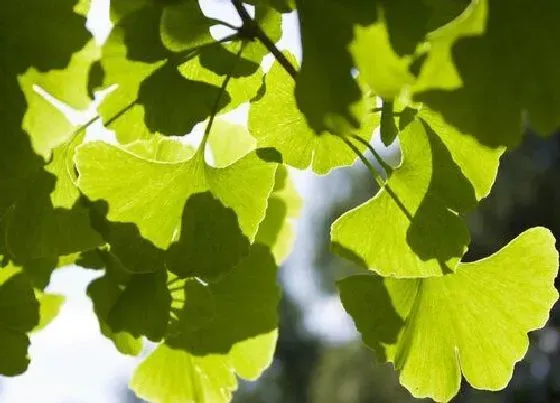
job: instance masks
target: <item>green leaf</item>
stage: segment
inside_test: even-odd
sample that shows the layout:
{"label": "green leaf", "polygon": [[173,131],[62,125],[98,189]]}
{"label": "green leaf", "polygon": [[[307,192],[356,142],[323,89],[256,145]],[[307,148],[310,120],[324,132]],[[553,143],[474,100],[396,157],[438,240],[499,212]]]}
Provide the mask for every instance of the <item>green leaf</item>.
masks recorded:
{"label": "green leaf", "polygon": [[461,77],[453,61],[452,52],[453,47],[456,42],[465,37],[480,35],[484,33],[487,5],[485,1],[472,1],[457,18],[445,25],[441,26],[428,34],[427,39],[429,46],[422,54],[425,58],[422,64],[419,74],[414,83],[413,88],[414,92],[420,92],[431,89],[437,89],[452,90],[462,87],[462,82]]}
{"label": "green leaf", "polygon": [[[179,66],[179,71],[186,79],[215,88],[219,88],[230,71],[232,76],[227,87],[227,96],[223,97],[219,106],[221,114],[227,112],[256,97],[262,83],[263,73],[259,66],[260,61],[265,54],[261,48],[252,46],[248,44],[243,51],[240,60],[236,55],[241,45],[240,41],[223,46],[219,44],[201,49],[198,54]],[[209,116],[217,98],[215,95],[212,101],[196,100],[195,111],[200,110],[205,117]]]}
{"label": "green leaf", "polygon": [[365,111],[361,103],[363,98],[361,89],[350,73],[354,65],[351,54],[347,48],[353,37],[353,28],[355,24],[363,25],[374,22],[377,18],[377,2],[366,2],[355,0],[342,2],[335,0],[296,0],[302,40],[303,58],[301,69],[296,79],[295,94],[298,106],[305,116],[310,127],[318,133],[328,130],[341,134],[360,127]]}
{"label": "green leaf", "polygon": [[169,56],[170,52],[166,50],[161,41],[159,32],[161,11],[160,7],[145,7],[130,13],[115,25],[102,49],[101,64],[104,73],[103,86],[108,87],[118,83],[117,88],[105,97],[99,108],[99,113],[106,125],[111,123],[110,127],[115,131],[120,142],[127,143],[139,138],[148,137],[150,133],[143,122],[145,113],[144,108],[135,104],[141,83],[155,71],[165,63],[165,58]]}
{"label": "green leaf", "polygon": [[[462,39],[453,48],[453,61],[462,81],[462,87],[452,90],[439,90],[427,91],[419,95],[418,99],[427,103],[431,108],[440,112],[448,122],[464,132],[491,146],[505,145],[512,146],[518,144],[521,138],[523,113],[526,112],[530,123],[537,131],[545,135],[551,134],[560,124],[560,118],[557,112],[560,107],[560,74],[557,68],[560,58],[556,48],[556,37],[550,31],[560,16],[560,4],[550,0],[527,1],[519,0],[507,2],[480,0],[481,18],[486,17],[486,30],[484,35]],[[505,45],[504,38],[512,46]]]}
{"label": "green leaf", "polygon": [[558,270],[558,254],[555,249],[553,235],[545,228],[534,228],[523,233],[494,255],[475,262],[461,263],[454,274],[437,278],[421,279],[384,279],[366,275],[350,277],[338,282],[344,307],[353,317],[365,343],[377,352],[381,360],[393,362],[400,373],[400,381],[416,397],[429,397],[437,401],[449,401],[459,390],[462,374],[475,389],[503,390],[511,377],[515,363],[522,359],[528,348],[527,333],[545,325],[552,306],[559,296],[553,284]]}
{"label": "green leaf", "polygon": [[256,148],[256,139],[250,135],[247,129],[243,126],[234,124],[220,118],[216,118],[213,123],[211,134],[209,138],[209,143],[213,159],[213,166],[220,167],[224,167],[234,163],[252,151]]}
{"label": "green leaf", "polygon": [[469,242],[469,234],[464,220],[458,215],[471,209],[481,197],[486,196],[493,182],[502,150],[494,150],[472,141],[446,125],[435,113],[422,110],[418,118],[401,131],[399,137],[404,161],[373,199],[342,215],[332,226],[331,235],[333,246],[338,253],[352,259],[384,276],[409,277],[421,277],[436,276],[454,271]]}
{"label": "green leaf", "polygon": [[72,158],[75,146],[81,141],[82,136],[78,136],[69,143],[60,146],[54,150],[49,164],[45,166],[45,171],[40,171],[29,180],[27,189],[12,207],[6,216],[5,233],[6,244],[12,256],[18,263],[26,268],[26,263],[31,260],[45,258],[58,259],[58,257],[95,248],[102,242],[98,233],[91,228],[88,211],[79,201],[79,192],[72,176]]}
{"label": "green leaf", "polygon": [[40,321],[39,306],[29,280],[20,268],[10,265],[0,269],[0,354],[2,358],[0,362],[0,374],[7,376],[14,376],[20,374],[26,370],[29,362],[27,355],[27,350],[30,343],[28,335]]}
{"label": "green leaf", "polygon": [[235,211],[226,207],[209,192],[191,194],[185,205],[182,217],[181,232],[178,240],[171,245],[166,253],[166,267],[173,273],[181,278],[192,277],[198,277],[206,281],[215,280],[233,268],[243,256],[247,255],[250,246],[249,239],[241,231]]}
{"label": "green leaf", "polygon": [[119,352],[130,355],[138,355],[142,350],[143,343],[139,336],[135,336],[127,331],[114,331],[107,322],[112,309],[117,302],[122,292],[123,284],[126,280],[126,276],[123,278],[115,277],[118,273],[119,269],[118,264],[110,255],[103,254],[107,267],[106,275],[91,282],[86,292],[92,301],[95,313],[98,319],[101,333],[111,340]]}
{"label": "green leaf", "polygon": [[403,87],[412,83],[414,78],[408,69],[411,58],[401,57],[392,48],[386,23],[385,18],[382,13],[383,18],[371,25],[364,27],[359,26],[355,28],[355,38],[350,45],[350,50],[354,59],[356,68],[358,69],[362,78],[377,95],[389,101],[397,97],[401,91]]}
{"label": "green leaf", "polygon": [[231,392],[237,388],[235,373],[245,379],[256,379],[265,368],[271,363],[277,336],[277,308],[279,293],[276,284],[276,266],[269,250],[256,243],[251,249],[251,253],[235,268],[217,282],[207,285],[191,280],[184,287],[185,302],[178,312],[178,321],[173,323],[165,343],[157,348],[137,369],[131,382],[131,388],[142,398],[156,402],[178,402],[201,401],[226,402],[231,399]]}
{"label": "green leaf", "polygon": [[[32,145],[24,129],[34,131],[30,135],[33,140],[33,145],[44,157],[49,155],[51,146],[56,145],[66,133],[67,122],[61,120],[59,115],[52,114],[53,108],[33,91],[32,84],[39,84],[71,103],[77,100],[78,96],[69,96],[78,93],[78,85],[75,91],[56,91],[61,76],[67,74],[61,71],[47,72],[47,70],[67,68],[75,73],[73,54],[81,49],[91,37],[85,26],[85,18],[73,12],[74,0],[56,0],[48,3],[34,0],[24,0],[13,4],[3,3],[0,7],[0,35],[3,39],[0,48],[2,71],[0,82],[0,95],[1,99],[0,118],[2,135],[0,142],[0,216],[25,192],[32,177],[39,171],[43,161],[35,155]],[[44,129],[49,126],[42,118],[47,118],[51,126],[48,138]],[[73,75],[72,84],[77,84]],[[24,93],[19,83],[23,86]]]}
{"label": "green leaf", "polygon": [[[275,9],[267,5],[256,5],[254,20],[260,28],[272,42],[276,44],[282,37],[282,14]],[[258,39],[247,43],[243,53],[243,57],[256,63],[260,64],[264,56],[269,53],[268,49]],[[286,0],[273,0],[271,1],[281,2]]]}
{"label": "green leaf", "polygon": [[213,42],[213,38],[210,34],[210,27],[213,21],[202,13],[198,2],[192,1],[183,1],[164,8],[161,20],[161,36],[163,44],[171,51],[178,52],[207,43]]}
{"label": "green leaf", "polygon": [[[336,167],[350,164],[356,159],[356,155],[336,136],[327,132],[315,133],[308,125],[304,116],[297,107],[293,94],[294,88],[293,80],[289,76],[282,68],[279,63],[275,63],[267,74],[265,80],[266,92],[264,96],[251,104],[249,119],[249,131],[257,140],[258,147],[264,148],[271,147],[277,150],[282,156],[282,162],[300,169],[304,169],[311,165],[314,172],[324,174]],[[378,122],[378,117],[370,113],[361,130],[356,133],[366,141],[370,140],[373,130]]]}
{"label": "green leaf", "polygon": [[[255,53],[260,48],[249,44],[245,50],[255,61],[243,58],[239,61],[235,54],[242,44],[234,43],[223,46],[218,43],[212,43],[208,28],[211,21],[202,15],[196,2],[184,2],[164,7],[156,4],[146,5],[125,13],[113,30],[102,50],[101,65],[105,74],[102,86],[119,85],[105,98],[100,107],[100,113],[105,123],[115,130],[120,143],[125,143],[149,137],[154,133],[179,136],[189,133],[195,125],[210,116],[220,93],[220,87],[228,72],[233,68],[232,75],[227,91],[220,99],[219,110],[230,110],[255,97],[261,84],[262,74],[258,64],[264,55]],[[203,43],[208,42],[213,45],[200,48],[197,52],[185,52]],[[177,18],[195,19],[196,24],[178,23]],[[182,39],[185,34],[190,40]]]}
{"label": "green leaf", "polygon": [[302,200],[296,190],[285,166],[279,166],[276,173],[275,183],[273,191],[269,199],[265,218],[261,223],[256,237],[256,241],[268,246],[272,251],[276,260],[277,264],[281,264],[291,252],[295,236],[295,232],[293,226],[293,221],[299,216],[302,206]]}
{"label": "green leaf", "polygon": [[130,277],[121,293],[111,308],[107,318],[107,324],[114,333],[126,332],[134,337],[145,336],[152,341],[158,341],[162,339],[167,329],[171,299],[166,283],[165,271],[153,273],[134,275]]}
{"label": "green leaf", "polygon": [[166,249],[181,231],[181,217],[186,202],[191,195],[210,191],[222,204],[237,213],[240,230],[250,240],[254,239],[259,224],[264,217],[267,199],[272,189],[276,165],[262,162],[253,152],[226,168],[215,168],[207,165],[200,150],[190,159],[173,163],[150,160],[136,156],[125,149],[99,142],[82,145],[77,151],[76,162],[80,176],[78,182],[81,191],[91,200],[106,200],[108,204],[107,220],[114,222],[136,223],[142,237],[150,241],[157,247]]}
{"label": "green leaf", "polygon": [[45,294],[39,293],[39,295],[37,296],[39,304],[40,320],[38,324],[33,328],[32,332],[37,332],[42,330],[51,323],[58,314],[65,300],[65,296],[54,294]]}
{"label": "green leaf", "polygon": [[248,0],[243,3],[259,6],[257,5],[266,5],[274,8],[278,11],[282,13],[289,13],[295,9],[295,0]]}
{"label": "green leaf", "polygon": [[11,73],[23,73],[29,66],[41,71],[66,68],[72,54],[82,48],[91,36],[85,27],[86,18],[74,12],[73,8],[77,0],[55,0],[47,2],[39,0],[23,0],[12,3],[3,3],[0,7],[0,35],[3,39],[1,45],[3,69]]}
{"label": "green leaf", "polygon": [[[260,243],[266,245],[271,249],[278,265],[285,259],[291,250],[295,235],[293,227],[293,222],[299,215],[302,205],[302,201],[294,186],[285,166],[279,165],[276,172],[274,187],[269,199],[265,217],[260,224],[255,240]],[[215,166],[226,166],[232,164],[254,149],[256,141],[244,127],[232,124],[222,119],[217,119],[214,123],[211,135],[209,139]]]}

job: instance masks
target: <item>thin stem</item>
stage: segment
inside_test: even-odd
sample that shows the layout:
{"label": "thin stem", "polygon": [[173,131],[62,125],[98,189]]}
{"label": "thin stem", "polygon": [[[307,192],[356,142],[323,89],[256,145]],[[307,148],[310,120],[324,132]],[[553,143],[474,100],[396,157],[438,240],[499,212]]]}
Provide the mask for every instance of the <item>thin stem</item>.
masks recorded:
{"label": "thin stem", "polygon": [[212,21],[217,24],[220,25],[230,28],[234,30],[238,30],[239,28],[239,27],[232,24],[226,21],[225,21],[218,19],[213,18]]}
{"label": "thin stem", "polygon": [[371,163],[361,152],[347,137],[339,135],[338,137],[359,157],[361,161],[368,169],[380,188],[382,188],[386,185],[375,168]]}
{"label": "thin stem", "polygon": [[217,98],[210,115],[208,123],[205,130],[201,144],[199,150],[203,153],[209,137],[214,120],[220,108],[221,100],[229,82],[237,65],[246,44],[246,42],[243,42],[240,47],[236,55],[236,58],[221,85]]}
{"label": "thin stem", "polygon": [[386,163],[370,143],[361,137],[357,135],[353,134],[351,137],[367,147],[381,167],[386,171],[387,175],[391,174],[393,170],[391,166]]}
{"label": "thin stem", "polygon": [[244,34],[250,37],[251,39],[256,38],[266,47],[268,51],[272,53],[277,60],[291,77],[295,79],[297,75],[297,70],[280,50],[276,46],[272,40],[267,35],[250,16],[240,0],[231,0],[239,15],[242,21],[243,25],[240,29],[240,33]]}

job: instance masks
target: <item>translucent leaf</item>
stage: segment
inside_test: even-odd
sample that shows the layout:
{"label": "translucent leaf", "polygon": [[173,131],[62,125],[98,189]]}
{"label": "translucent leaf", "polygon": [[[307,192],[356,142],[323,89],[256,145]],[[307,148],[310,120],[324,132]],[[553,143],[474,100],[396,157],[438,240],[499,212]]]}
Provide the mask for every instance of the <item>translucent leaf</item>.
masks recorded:
{"label": "translucent leaf", "polygon": [[39,305],[29,280],[21,270],[14,266],[8,266],[0,269],[0,357],[0,374],[7,376],[14,376],[20,374],[26,370],[29,362],[27,355],[27,350],[30,343],[27,333],[31,331],[40,322]]}
{"label": "translucent leaf", "polygon": [[[360,127],[365,112],[361,103],[363,97],[361,89],[350,73],[354,65],[351,55],[347,48],[353,37],[353,28],[355,24],[363,25],[374,22],[377,17],[377,2],[366,2],[355,0],[342,2],[335,0],[296,0],[302,40],[303,59],[301,69],[296,79],[295,94],[298,106],[306,117],[310,127],[319,133],[329,129],[340,134]],[[287,93],[293,93],[292,88]]]}
{"label": "translucent leaf", "polygon": [[256,237],[256,241],[266,245],[271,249],[278,265],[282,263],[291,251],[295,237],[294,223],[292,222],[299,216],[302,206],[302,199],[296,190],[285,166],[279,166],[276,173],[275,183],[273,191],[269,199],[265,218],[261,223]]}
{"label": "translucent leaf", "polygon": [[[227,91],[220,99],[219,110],[230,110],[255,97],[260,86],[262,75],[259,64],[264,52],[259,56],[250,49],[257,50],[256,45],[247,45],[245,51],[255,57],[256,61],[245,59],[237,60],[236,52],[242,44],[234,43],[224,45],[215,42],[212,46],[202,47],[196,52],[188,52],[204,42],[212,43],[208,28],[212,21],[202,15],[197,2],[184,2],[173,5],[144,4],[140,7],[133,7],[122,16],[112,31],[102,51],[101,66],[104,72],[103,87],[119,84],[100,105],[100,113],[105,123],[115,130],[121,144],[148,137],[154,133],[177,136],[188,134],[195,125],[210,116],[220,94],[220,87],[227,74],[233,69]],[[180,22],[181,18],[194,19],[196,23]]]}
{"label": "translucent leaf", "polygon": [[39,294],[38,296],[40,320],[38,324],[34,327],[33,332],[37,332],[43,330],[46,326],[50,324],[58,314],[65,300],[64,296],[55,294]]}
{"label": "translucent leaf", "polygon": [[155,71],[164,64],[166,56],[170,55],[161,42],[159,30],[161,11],[158,7],[146,7],[124,17],[113,29],[102,49],[101,64],[104,73],[103,86],[118,84],[118,88],[108,94],[99,107],[99,112],[105,124],[111,123],[116,116],[120,117],[112,123],[110,127],[115,130],[120,142],[125,143],[143,137],[147,137],[150,133],[143,122],[145,112],[143,107],[135,104],[141,83]]}
{"label": "translucent leaf", "polygon": [[355,28],[355,38],[350,46],[350,50],[354,59],[356,67],[360,73],[363,79],[377,95],[385,99],[392,99],[397,97],[403,87],[413,82],[414,78],[408,69],[410,61],[409,58],[399,56],[393,49],[390,42],[389,35],[384,18],[373,24],[366,27],[359,26]]}
{"label": "translucent leaf", "polygon": [[440,112],[448,122],[466,134],[473,136],[483,143],[493,146],[518,144],[521,138],[521,129],[525,110],[532,126],[541,134],[551,134],[560,124],[560,119],[557,112],[560,107],[560,75],[558,71],[559,55],[556,51],[556,38],[550,31],[560,16],[560,3],[549,0],[528,1],[520,0],[506,2],[481,0],[479,16],[487,23],[484,35],[469,37],[457,42],[453,48],[453,61],[462,81],[462,87],[452,90],[436,90],[423,92],[418,98]]}
{"label": "translucent leaf", "polygon": [[[264,148],[271,147],[277,150],[282,156],[282,162],[300,169],[306,168],[311,165],[314,172],[323,174],[338,166],[349,165],[356,159],[356,155],[336,136],[326,132],[316,134],[308,125],[304,116],[297,107],[293,94],[294,88],[293,81],[277,62],[267,74],[265,80],[265,92],[264,96],[251,104],[249,119],[249,125],[250,133],[257,138],[258,147]],[[369,114],[364,126],[357,134],[368,142],[371,137],[373,129],[378,124],[378,117],[373,114]]]}
{"label": "translucent leaf", "polygon": [[209,28],[212,24],[212,20],[205,16],[202,12],[197,1],[184,1],[169,6],[164,9],[161,19],[161,36],[163,44],[172,51],[179,52],[205,43],[209,43],[213,41]]}
{"label": "translucent leaf", "polygon": [[[237,107],[243,103],[251,100],[257,96],[262,83],[263,73],[259,66],[260,60],[266,54],[257,48],[253,48],[247,45],[238,61],[236,54],[242,43],[234,43],[226,46],[217,45],[204,48],[194,57],[179,66],[180,73],[189,80],[215,88],[219,88],[227,74],[231,72],[231,78],[227,87],[227,94],[222,100],[219,107],[222,114]],[[211,100],[196,100],[201,104],[197,106],[204,117],[208,116],[216,101],[216,96]],[[253,56],[254,60],[247,59],[246,55]],[[252,48],[255,52],[251,52]]]}
{"label": "translucent leaf", "polygon": [[2,67],[10,73],[23,73],[29,66],[41,71],[66,68],[72,54],[82,48],[91,36],[85,27],[86,18],[74,12],[73,8],[77,0],[55,0],[47,2],[39,0],[23,0],[12,3],[3,3],[0,7],[0,35],[3,39],[1,47],[2,53]]}
{"label": "translucent leaf", "polygon": [[115,304],[122,292],[118,279],[113,279],[107,273],[105,276],[94,280],[88,287],[87,293],[92,301],[95,313],[98,319],[101,333],[112,340],[118,351],[124,354],[132,355],[136,355],[141,352],[143,344],[139,336],[135,336],[126,331],[115,331],[108,325],[107,320],[112,308]]}
{"label": "translucent leaf", "polygon": [[[33,92],[32,85],[36,82],[44,85],[50,89],[54,89],[53,83],[58,82],[58,77],[65,74],[59,69],[66,69],[69,63],[73,66],[72,55],[82,49],[91,36],[85,27],[85,18],[73,12],[74,0],[56,0],[48,3],[34,0],[24,0],[13,4],[3,3],[0,7],[0,35],[3,39],[0,48],[3,70],[0,80],[0,117],[2,136],[0,142],[0,216],[25,192],[34,175],[40,170],[43,160],[35,155],[34,148],[38,149],[44,157],[49,155],[51,138],[56,138],[55,143],[61,140],[62,135],[66,135],[67,123],[60,120],[59,115],[51,114],[53,108]],[[22,127],[22,122],[25,129],[41,130],[41,137],[31,133],[32,138],[42,137],[42,144],[37,147],[35,140],[32,145]],[[51,123],[50,139],[42,129],[49,126],[37,119],[46,117]],[[77,97],[68,96],[68,102],[75,101]],[[57,68],[57,72],[45,72]],[[25,95],[20,87],[20,83],[24,87]],[[31,111],[26,112],[28,105]]]}
{"label": "translucent leaf", "polygon": [[75,185],[72,170],[72,158],[75,145],[81,140],[80,136],[70,143],[61,145],[53,151],[50,163],[45,166],[45,171],[40,171],[30,179],[28,188],[11,208],[6,217],[6,225],[5,230],[6,244],[14,260],[25,268],[27,262],[36,259],[48,258],[56,260],[61,256],[94,248],[101,244],[100,235],[91,228],[88,211],[79,201],[79,191]]}
{"label": "translucent leaf", "polygon": [[166,252],[166,267],[173,273],[181,278],[192,277],[198,277],[206,281],[214,281],[232,268],[248,253],[250,244],[249,240],[240,229],[236,212],[227,207],[219,200],[215,199],[210,192],[191,194],[184,207],[182,218],[181,231],[177,241],[172,244]]}
{"label": "translucent leaf", "polygon": [[252,151],[256,149],[256,143],[255,138],[250,135],[247,129],[243,126],[233,124],[223,119],[217,118],[213,124],[211,134],[209,138],[209,143],[213,159],[213,166],[220,167],[228,166],[237,161]]}
{"label": "translucent leaf", "polygon": [[101,332],[113,341],[117,349],[125,354],[136,355],[141,351],[142,347],[141,337],[144,336],[153,341],[160,341],[166,332],[169,319],[169,314],[171,303],[171,297],[167,287],[165,272],[161,266],[159,272],[130,275],[117,259],[105,250],[102,254],[106,267],[105,275],[93,281],[88,287],[88,294],[92,300],[95,312],[98,318]]}
{"label": "translucent leaf", "polygon": [[289,13],[295,9],[295,0],[248,0],[243,2],[247,4],[260,5],[266,5],[274,8],[279,11],[283,13]]}
{"label": "translucent leaf", "polygon": [[487,195],[494,180],[502,150],[496,150],[483,146],[445,125],[439,116],[429,111],[424,111],[399,134],[403,157],[403,162],[373,199],[342,215],[332,226],[331,237],[335,250],[342,255],[350,258],[384,276],[409,277],[427,277],[452,272],[465,251],[470,239],[466,224],[459,215],[471,209],[481,197]]}
{"label": "translucent leaf", "polygon": [[475,262],[461,263],[454,274],[428,279],[385,279],[366,275],[350,277],[338,282],[344,307],[352,316],[366,344],[377,352],[381,360],[393,362],[400,373],[400,381],[416,397],[429,397],[437,401],[449,401],[459,390],[462,374],[471,385],[478,389],[500,390],[504,388],[510,380],[515,363],[522,359],[528,348],[527,332],[540,328],[546,323],[551,307],[559,296],[553,284],[558,270],[558,255],[554,247],[555,239],[545,228],[535,228],[525,232],[494,255]]}
{"label": "translucent leaf", "polygon": [[[235,268],[217,282],[206,286],[192,280],[185,284],[185,302],[177,313],[177,321],[173,323],[167,341],[157,348],[137,369],[131,382],[131,388],[142,398],[156,402],[178,402],[201,401],[226,402],[231,399],[231,392],[237,388],[235,373],[245,379],[256,379],[272,360],[277,334],[277,308],[279,293],[276,284],[276,266],[269,249],[255,243],[249,255]],[[246,289],[254,290],[247,294]]]}
{"label": "translucent leaf", "polygon": [[118,147],[99,142],[82,145],[77,151],[76,162],[79,173],[79,187],[90,200],[106,200],[108,204],[107,219],[113,222],[135,223],[141,235],[157,247],[166,249],[181,231],[181,218],[186,201],[194,194],[209,192],[226,207],[237,214],[239,228],[248,239],[254,239],[259,224],[264,217],[268,195],[272,192],[274,173],[277,166],[261,161],[253,152],[226,168],[214,168],[206,165],[201,150],[190,159],[176,163],[163,162],[142,158]]}

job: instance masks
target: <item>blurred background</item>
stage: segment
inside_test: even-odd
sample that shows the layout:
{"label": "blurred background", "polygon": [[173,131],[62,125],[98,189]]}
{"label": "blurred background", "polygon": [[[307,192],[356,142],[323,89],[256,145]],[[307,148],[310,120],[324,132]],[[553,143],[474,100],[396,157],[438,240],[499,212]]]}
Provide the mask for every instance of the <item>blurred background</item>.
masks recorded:
{"label": "blurred background", "polygon": [[[285,291],[279,308],[280,334],[274,362],[258,382],[242,382],[234,398],[235,403],[394,403],[418,401],[400,386],[391,365],[377,362],[373,353],[363,346],[351,320],[342,309],[334,286],[335,280],[357,271],[352,263],[332,255],[329,248],[329,226],[340,214],[370,198],[377,190],[375,182],[363,166],[358,163],[351,167],[334,170],[330,175],[321,177],[305,172],[292,171],[292,177],[304,201],[304,208],[297,224],[294,250],[279,272],[279,281]],[[0,380],[0,402],[85,403],[140,402],[126,387],[131,373],[142,357],[133,358],[120,355],[98,331],[98,325],[85,291],[88,283],[100,273],[83,269],[67,268],[55,271],[49,291],[67,295],[67,301],[57,319],[44,331],[32,336],[31,363],[28,371],[20,377]],[[556,136],[544,141],[528,128],[523,144],[503,157],[497,180],[492,192],[468,217],[472,241],[466,260],[475,260],[493,253],[524,230],[534,226],[545,226],[560,237],[560,189],[557,185],[560,177],[560,141]],[[541,403],[560,402],[560,309],[556,306],[545,329],[530,334],[531,344],[525,359],[518,364],[508,388],[499,392],[477,392],[464,383],[454,402],[510,403],[527,402]],[[107,33],[107,0],[96,0],[90,19],[100,42]],[[295,16],[287,17],[281,46],[299,54]],[[205,12],[236,23],[228,1],[206,1]],[[387,149],[375,143],[389,164],[398,165],[400,157],[397,143]],[[76,119],[86,120],[91,111]]]}

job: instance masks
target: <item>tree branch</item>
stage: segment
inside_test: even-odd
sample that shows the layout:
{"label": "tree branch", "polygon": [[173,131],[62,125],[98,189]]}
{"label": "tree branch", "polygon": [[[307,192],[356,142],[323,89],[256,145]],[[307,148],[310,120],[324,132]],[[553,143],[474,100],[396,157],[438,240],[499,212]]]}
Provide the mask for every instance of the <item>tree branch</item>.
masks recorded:
{"label": "tree branch", "polygon": [[276,46],[272,40],[267,35],[250,16],[244,6],[241,0],[231,0],[239,15],[242,21],[243,26],[239,29],[240,33],[247,35],[252,39],[257,39],[266,47],[268,51],[272,53],[277,60],[291,77],[295,79],[297,75],[297,70],[280,50]]}

